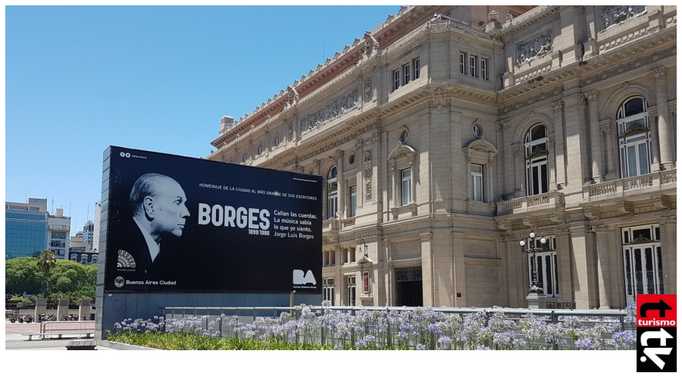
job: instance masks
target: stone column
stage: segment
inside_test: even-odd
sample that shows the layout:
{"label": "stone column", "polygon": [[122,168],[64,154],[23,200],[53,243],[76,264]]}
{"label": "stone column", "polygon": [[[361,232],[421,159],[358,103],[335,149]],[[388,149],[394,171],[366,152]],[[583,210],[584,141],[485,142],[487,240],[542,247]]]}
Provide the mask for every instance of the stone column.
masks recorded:
{"label": "stone column", "polygon": [[497,146],[501,149],[500,153],[501,163],[501,168],[498,175],[499,181],[498,187],[501,194],[510,194],[516,190],[513,186],[513,178],[510,179],[509,175],[513,172],[513,167],[509,167],[513,160],[512,152],[510,148],[511,139],[507,138],[511,128],[511,119],[506,119],[499,122],[499,127],[498,131],[499,139]]}
{"label": "stone column", "polygon": [[592,157],[592,178],[597,184],[603,181],[603,175],[602,167],[603,163],[602,148],[601,131],[599,123],[599,109],[598,92],[594,90],[585,94],[587,100],[589,105],[589,123],[591,146],[593,147],[590,149]]}
{"label": "stone column", "polygon": [[654,111],[654,109],[659,110],[655,107],[651,108],[649,117],[651,137],[650,141],[651,149],[652,160],[650,170],[652,172],[659,172],[661,167],[660,162],[660,151],[659,142],[658,121]]}
{"label": "stone column", "polygon": [[573,262],[570,241],[571,236],[568,228],[562,228],[556,230],[557,269],[557,276],[559,287],[559,301],[564,302],[572,302],[575,298],[573,293],[572,260]]}
{"label": "stone column", "polygon": [[557,186],[565,187],[566,181],[566,159],[564,144],[564,127],[563,116],[564,102],[560,100],[552,103],[553,109],[553,117],[555,128],[555,152],[556,182]]}
{"label": "stone column", "polygon": [[653,70],[651,73],[654,77],[656,84],[656,91],[658,114],[658,128],[660,151],[661,164],[667,169],[673,169],[674,165],[672,159],[672,143],[671,134],[669,128],[670,123],[669,120],[668,99],[667,88],[667,74],[665,68],[659,68]]}
{"label": "stone column", "polygon": [[608,225],[595,226],[596,238],[597,268],[598,282],[599,304],[599,309],[609,309],[617,306],[612,296],[613,290],[613,278],[615,271],[620,269],[613,259],[613,250],[610,245],[609,241],[612,233]]}
{"label": "stone column", "polygon": [[521,151],[522,151],[522,147],[518,144],[514,144],[510,147],[513,155],[514,191],[514,197],[521,197],[526,196],[525,183],[524,176],[525,166]]}
{"label": "stone column", "polygon": [[452,256],[453,281],[454,283],[453,303],[449,306],[460,307],[467,307],[467,301],[466,280],[465,271],[465,260],[464,262],[465,249],[464,232],[455,231],[451,233],[452,247],[451,246]]}
{"label": "stone column", "polygon": [[527,270],[527,255],[521,253],[519,245],[520,238],[512,234],[507,234],[502,237],[504,248],[506,270],[505,270],[507,277],[506,288],[508,300],[508,306],[514,308],[526,307],[526,298],[529,288],[529,284]]}
{"label": "stone column", "polygon": [[614,138],[614,123],[612,119],[600,121],[600,131],[605,135],[606,145],[605,153],[606,155],[606,163],[605,170],[606,174],[604,178],[606,181],[615,180],[618,176],[618,168],[615,162],[619,162],[618,153],[618,147],[617,142]]}
{"label": "stone column", "polygon": [[593,252],[594,248],[592,229],[591,226],[578,225],[571,228],[571,241],[573,249],[574,265],[573,280],[573,287],[577,309],[589,309],[596,308],[599,303],[599,294],[596,287],[596,257]]}
{"label": "stone column", "polygon": [[433,278],[434,280],[433,271],[433,254],[431,246],[432,232],[420,233],[421,241],[421,250],[422,274],[423,307],[434,306],[434,287]]}
{"label": "stone column", "polygon": [[664,292],[667,294],[673,294],[677,293],[677,256],[676,252],[677,240],[676,219],[676,215],[665,216],[660,219],[661,237],[661,248]]}
{"label": "stone column", "polygon": [[344,152],[338,149],[336,152],[337,176],[337,183],[338,187],[337,191],[338,211],[342,214],[337,218],[341,219],[346,217],[345,201],[346,191],[346,185],[343,172],[344,170]]}
{"label": "stone column", "polygon": [[355,144],[355,154],[356,176],[357,194],[357,198],[358,214],[360,209],[362,209],[365,202],[364,198],[365,198],[364,174],[363,171],[363,152],[364,140],[360,137]]}
{"label": "stone column", "polygon": [[342,268],[342,263],[341,257],[342,251],[341,246],[337,244],[333,246],[334,249],[332,253],[335,257],[335,304],[340,305],[345,305],[344,293],[345,295],[344,289],[343,276],[341,266]]}

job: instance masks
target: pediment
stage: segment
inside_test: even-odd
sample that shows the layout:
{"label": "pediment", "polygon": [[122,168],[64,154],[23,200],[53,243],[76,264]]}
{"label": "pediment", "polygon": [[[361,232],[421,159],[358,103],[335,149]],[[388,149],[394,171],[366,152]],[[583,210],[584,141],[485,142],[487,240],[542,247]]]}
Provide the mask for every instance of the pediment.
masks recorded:
{"label": "pediment", "polygon": [[411,147],[405,144],[400,143],[388,154],[388,160],[399,160],[405,158],[409,159],[413,158],[417,155],[417,151]]}
{"label": "pediment", "polygon": [[483,139],[477,139],[470,143],[466,148],[470,152],[476,152],[488,154],[496,155],[498,151],[491,143]]}

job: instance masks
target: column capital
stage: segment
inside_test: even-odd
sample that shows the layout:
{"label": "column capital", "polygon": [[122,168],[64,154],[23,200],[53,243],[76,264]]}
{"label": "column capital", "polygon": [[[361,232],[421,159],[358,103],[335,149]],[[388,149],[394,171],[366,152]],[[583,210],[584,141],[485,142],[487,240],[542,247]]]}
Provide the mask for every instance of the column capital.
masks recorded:
{"label": "column capital", "polygon": [[564,106],[564,102],[563,100],[559,100],[552,103],[553,110],[555,113],[559,113],[563,110]]}
{"label": "column capital", "polygon": [[584,93],[583,94],[586,100],[590,103],[598,101],[598,95],[599,95],[598,91],[594,90],[589,91]]}
{"label": "column capital", "polygon": [[663,82],[667,80],[667,73],[665,68],[664,67],[660,67],[651,70],[650,73],[654,78],[655,82]]}
{"label": "column capital", "polygon": [[672,215],[674,216],[665,216],[660,218],[660,224],[676,224],[676,215]]}
{"label": "column capital", "polygon": [[510,128],[512,124],[510,117],[505,119],[501,120],[498,123],[499,130],[505,130]]}

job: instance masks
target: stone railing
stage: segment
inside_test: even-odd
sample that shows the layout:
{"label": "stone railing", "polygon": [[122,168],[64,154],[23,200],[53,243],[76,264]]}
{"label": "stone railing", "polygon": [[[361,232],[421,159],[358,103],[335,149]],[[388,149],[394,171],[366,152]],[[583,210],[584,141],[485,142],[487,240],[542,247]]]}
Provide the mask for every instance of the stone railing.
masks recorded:
{"label": "stone railing", "polygon": [[350,217],[352,218],[348,218],[341,220],[342,229],[343,228],[349,227],[355,225],[355,217]]}
{"label": "stone railing", "polygon": [[530,196],[499,202],[497,204],[497,215],[503,215],[514,214],[531,211],[537,209],[555,208],[555,207],[563,205],[563,194],[559,192],[552,192],[543,194]]}
{"label": "stone railing", "polygon": [[593,199],[601,199],[601,197],[622,196],[633,193],[649,191],[655,191],[664,189],[664,187],[676,184],[676,170],[668,170],[646,175],[636,177],[620,179],[596,184],[588,184],[583,187],[583,191],[586,198]]}

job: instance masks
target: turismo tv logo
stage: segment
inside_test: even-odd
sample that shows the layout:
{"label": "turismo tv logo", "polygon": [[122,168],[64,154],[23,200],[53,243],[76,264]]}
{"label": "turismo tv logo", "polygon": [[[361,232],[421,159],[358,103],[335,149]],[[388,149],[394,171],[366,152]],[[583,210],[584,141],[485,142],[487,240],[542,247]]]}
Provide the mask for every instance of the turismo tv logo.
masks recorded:
{"label": "turismo tv logo", "polygon": [[677,372],[676,365],[676,295],[637,295],[638,308],[637,317],[637,372]]}

